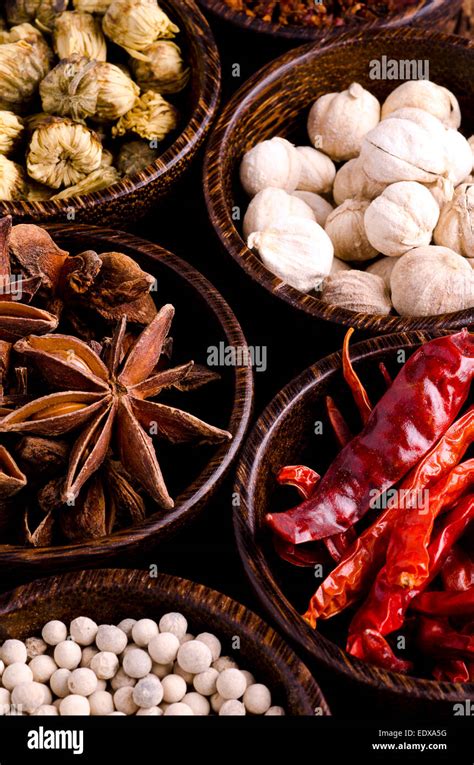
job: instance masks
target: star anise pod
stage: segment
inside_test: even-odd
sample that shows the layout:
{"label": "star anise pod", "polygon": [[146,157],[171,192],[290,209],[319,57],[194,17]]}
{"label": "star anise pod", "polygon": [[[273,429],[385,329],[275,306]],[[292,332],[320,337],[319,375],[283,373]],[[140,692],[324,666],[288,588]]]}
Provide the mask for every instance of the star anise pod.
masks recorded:
{"label": "star anise pod", "polygon": [[41,285],[41,278],[38,274],[25,276],[19,273],[18,289],[12,289],[13,284],[11,271],[9,247],[12,230],[11,216],[0,219],[0,340],[14,342],[20,338],[32,333],[40,334],[50,332],[56,328],[58,323],[57,317],[47,311],[28,304]]}
{"label": "star anise pod", "polygon": [[71,450],[68,470],[63,489],[65,500],[77,497],[82,487],[103,462],[111,445],[126,469],[158,504],[168,509],[174,506],[162,475],[150,433],[173,443],[184,443],[192,440],[213,443],[231,439],[231,434],[177,408],[148,400],[167,388],[180,385],[191,372],[194,362],[156,372],[156,368],[174,315],[174,308],[167,304],[143,331],[125,355],[123,349],[127,320],[122,317],[107,352],[105,362],[84,342],[73,337],[60,335],[31,336],[16,343],[13,349],[33,362],[51,386],[60,391],[37,399],[10,413],[0,421],[0,433],[29,433],[48,437],[61,435],[82,429]]}

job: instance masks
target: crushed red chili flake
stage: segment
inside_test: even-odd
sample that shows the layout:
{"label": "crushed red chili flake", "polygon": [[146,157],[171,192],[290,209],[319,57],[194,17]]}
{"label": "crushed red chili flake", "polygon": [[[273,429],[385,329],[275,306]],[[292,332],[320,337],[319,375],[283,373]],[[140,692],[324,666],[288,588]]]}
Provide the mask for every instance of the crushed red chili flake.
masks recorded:
{"label": "crushed red chili flake", "polygon": [[340,26],[353,19],[362,20],[374,19],[402,11],[406,8],[419,4],[420,0],[325,0],[321,3],[316,0],[223,0],[233,10],[244,13],[250,17],[283,25],[319,27]]}

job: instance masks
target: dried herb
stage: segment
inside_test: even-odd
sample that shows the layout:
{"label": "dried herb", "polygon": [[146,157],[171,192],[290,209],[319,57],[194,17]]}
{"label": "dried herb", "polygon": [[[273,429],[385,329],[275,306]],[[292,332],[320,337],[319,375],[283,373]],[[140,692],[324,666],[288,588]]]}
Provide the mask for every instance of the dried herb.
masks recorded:
{"label": "dried herb", "polygon": [[374,19],[402,11],[407,7],[417,4],[418,0],[326,0],[320,3],[316,3],[312,0],[224,0],[229,7],[236,11],[242,12],[251,17],[255,17],[267,22],[277,23],[282,25],[322,27],[340,26],[352,20]]}

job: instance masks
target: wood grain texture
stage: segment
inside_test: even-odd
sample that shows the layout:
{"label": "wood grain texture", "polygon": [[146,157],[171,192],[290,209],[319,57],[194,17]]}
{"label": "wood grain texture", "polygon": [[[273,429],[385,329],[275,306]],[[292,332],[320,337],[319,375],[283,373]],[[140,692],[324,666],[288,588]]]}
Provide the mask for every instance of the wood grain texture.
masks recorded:
{"label": "wood grain texture", "polygon": [[204,165],[204,187],[210,219],[223,246],[252,279],[274,295],[312,316],[363,329],[375,334],[419,330],[432,331],[457,328],[474,323],[474,309],[433,317],[404,318],[395,315],[381,316],[354,312],[326,304],[314,294],[304,294],[287,285],[271,273],[246,245],[241,235],[240,225],[232,216],[234,206],[240,206],[242,218],[248,201],[239,184],[238,171],[242,156],[258,142],[278,135],[300,143],[309,143],[305,128],[307,113],[314,100],[328,92],[345,89],[356,80],[383,101],[397,83],[369,79],[369,63],[382,57],[406,60],[430,60],[430,79],[453,90],[459,100],[464,117],[464,128],[467,135],[474,133],[474,44],[464,38],[404,28],[398,30],[343,37],[340,41],[322,46],[306,45],[283,55],[251,77],[229,102],[221,114],[209,142]]}
{"label": "wood grain texture", "polygon": [[189,95],[189,115],[176,139],[155,162],[140,172],[124,179],[104,189],[67,199],[38,202],[20,201],[10,202],[0,201],[0,215],[12,214],[17,222],[32,220],[39,222],[67,222],[70,208],[74,209],[76,222],[117,224],[124,226],[142,217],[168,193],[188,167],[209,131],[219,104],[221,76],[219,54],[210,28],[205,18],[193,0],[160,0],[160,5],[178,25],[181,31],[179,43],[184,50],[191,72],[190,82],[185,92]]}
{"label": "wood grain texture", "polygon": [[344,26],[324,30],[293,25],[283,25],[276,23],[268,23],[258,18],[252,18],[243,13],[234,11],[222,0],[198,0],[201,6],[220,18],[244,29],[260,34],[265,34],[298,42],[305,42],[312,41],[321,44],[334,40],[342,34],[349,32],[362,32],[371,33],[380,29],[392,29],[407,25],[434,27],[442,27],[459,12],[462,5],[462,0],[422,0],[415,6],[386,18],[372,21],[364,21],[355,19],[351,22],[347,22]]}
{"label": "wood grain texture", "polygon": [[[18,546],[0,546],[0,571],[38,573],[50,573],[74,567],[88,567],[111,561],[117,555],[144,549],[164,539],[192,520],[205,505],[225,476],[237,454],[248,426],[253,400],[253,379],[250,361],[248,366],[241,365],[217,370],[227,375],[225,387],[216,388],[208,395],[221,397],[215,407],[225,421],[221,423],[234,435],[232,441],[219,445],[211,452],[212,456],[195,480],[179,493],[172,511],[157,510],[139,525],[118,531],[109,536],[85,543],[32,549]],[[233,347],[246,347],[246,341],[238,322],[228,305],[215,288],[191,266],[163,248],[122,232],[77,224],[65,226],[52,225],[47,228],[56,242],[63,248],[75,254],[90,248],[100,252],[120,251],[132,257],[147,271],[158,279],[158,302],[174,302],[177,311],[172,331],[177,347],[184,346],[184,353],[203,352],[198,339],[204,332],[206,346],[208,336]],[[192,316],[195,329],[186,331]],[[174,470],[178,476],[181,469],[178,460]]]}
{"label": "wood grain texture", "polygon": [[313,715],[316,708],[324,715],[330,714],[327,704],[317,684],[306,667],[276,632],[263,622],[260,617],[232,599],[216,591],[184,579],[161,574],[154,578],[144,571],[120,569],[99,569],[92,571],[78,571],[60,576],[37,580],[0,597],[0,640],[11,638],[23,639],[38,633],[48,620],[57,619],[67,622],[80,615],[87,615],[99,623],[117,623],[124,618],[151,618],[157,620],[168,611],[181,611],[188,619],[190,631],[194,634],[205,631],[213,631],[223,643],[223,654],[229,654],[235,635],[241,639],[237,658],[240,666],[253,672],[260,682],[267,683],[272,692],[272,703],[284,706],[290,715]]}
{"label": "wood grain texture", "polygon": [[[325,629],[338,632],[338,627],[329,622],[321,622],[321,631],[313,630],[300,617],[318,583],[310,577],[296,579],[292,588],[287,584],[296,569],[280,562],[274,553],[264,516],[273,509],[281,496],[276,479],[277,472],[284,465],[311,461],[309,466],[317,470],[329,463],[336,453],[331,436],[324,435],[320,446],[314,436],[314,423],[324,418],[324,398],[328,393],[345,405],[344,412],[351,408],[341,372],[341,358],[338,352],[311,366],[283,389],[261,415],[247,441],[239,462],[234,490],[240,498],[240,505],[234,509],[234,526],[238,547],[246,573],[258,597],[273,621],[287,638],[301,650],[303,655],[354,682],[363,684],[380,696],[398,697],[405,714],[409,711],[453,715],[452,704],[474,696],[474,684],[460,685],[401,675],[383,670],[352,657],[324,634]],[[354,345],[351,349],[351,357],[359,374],[372,388],[378,375],[377,364],[383,360],[389,367],[394,364],[397,352],[403,350],[408,354],[432,336],[420,331],[384,336]],[[345,631],[337,634],[337,640],[344,646]],[[290,507],[295,498],[292,493],[284,507]],[[293,603],[297,596],[300,600],[299,612]],[[384,386],[380,377],[379,396]],[[431,707],[422,706],[430,701]]]}

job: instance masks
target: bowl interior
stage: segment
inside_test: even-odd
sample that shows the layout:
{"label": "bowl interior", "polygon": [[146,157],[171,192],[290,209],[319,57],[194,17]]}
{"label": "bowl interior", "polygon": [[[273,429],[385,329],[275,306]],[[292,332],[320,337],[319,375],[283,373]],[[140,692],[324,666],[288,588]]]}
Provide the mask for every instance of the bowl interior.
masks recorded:
{"label": "bowl interior", "polygon": [[151,618],[157,620],[167,611],[181,611],[188,619],[189,631],[196,635],[204,631],[212,631],[222,640],[224,655],[234,654],[241,667],[249,669],[263,682],[268,684],[272,692],[272,703],[285,706],[290,714],[313,714],[316,706],[325,714],[329,711],[317,685],[306,668],[278,635],[246,608],[222,594],[201,585],[182,579],[161,574],[151,578],[148,572],[129,570],[99,570],[78,572],[36,581],[0,598],[0,640],[12,637],[22,639],[39,633],[43,625],[52,618],[68,622],[79,615],[88,615],[98,623],[117,623],[124,618]]}
{"label": "bowl interior", "polygon": [[[334,354],[306,371],[283,390],[269,406],[258,422],[247,444],[238,469],[236,490],[241,496],[241,505],[233,513],[240,553],[251,581],[265,605],[282,629],[306,651],[331,667],[363,682],[405,693],[421,693],[432,699],[468,697],[474,695],[474,684],[458,686],[387,672],[349,656],[344,650],[348,624],[354,610],[320,623],[317,631],[312,630],[301,617],[320,582],[313,568],[297,568],[281,560],[276,553],[263,516],[268,512],[280,512],[300,503],[296,491],[290,487],[280,487],[276,480],[277,472],[285,465],[307,465],[323,475],[339,451],[325,410],[325,395],[333,397],[355,433],[361,430],[360,419],[342,376],[339,354]],[[350,350],[355,368],[366,386],[372,402],[376,402],[384,392],[385,385],[378,367],[379,362],[384,362],[393,378],[416,348],[430,337],[423,333],[387,336],[356,345]],[[323,565],[324,577],[334,567],[329,558]],[[417,664],[416,671],[422,675],[428,668]]]}
{"label": "bowl interior", "polygon": [[[274,294],[312,315],[365,329],[390,332],[418,329],[433,330],[439,326],[460,327],[474,316],[473,310],[433,317],[405,318],[394,316],[373,316],[326,305],[314,294],[304,294],[285,284],[264,267],[259,257],[247,248],[241,234],[241,222],[249,201],[239,181],[239,167],[244,153],[259,142],[277,136],[284,137],[297,144],[309,145],[306,122],[310,108],[316,99],[324,94],[345,89],[353,82],[359,82],[382,102],[394,88],[401,84],[399,80],[373,78],[378,61],[381,65],[380,73],[386,73],[391,60],[406,62],[407,71],[426,71],[426,61],[431,80],[452,90],[459,100],[463,116],[462,131],[468,138],[474,130],[474,76],[474,49],[466,39],[402,29],[391,32],[384,31],[369,35],[349,36],[335,44],[320,47],[305,46],[283,56],[255,75],[233,98],[224,110],[212,135],[205,168],[205,188],[211,218],[224,246],[250,276]],[[236,222],[236,210],[240,210],[240,220]]]}
{"label": "bowl interior", "polygon": [[[160,441],[156,443],[161,467],[170,492],[175,500],[175,509],[166,513],[151,501],[147,502],[149,514],[144,522],[132,528],[124,528],[107,537],[82,545],[69,545],[31,550],[19,547],[7,547],[0,554],[0,559],[13,553],[21,558],[45,559],[59,557],[68,550],[82,551],[84,547],[99,548],[112,544],[126,544],[151,532],[168,531],[190,516],[210,493],[233,459],[245,431],[250,412],[252,393],[252,375],[250,367],[242,365],[214,367],[210,364],[209,369],[218,373],[221,378],[193,392],[165,392],[159,401],[187,410],[206,421],[231,431],[234,440],[217,446],[173,445]],[[245,346],[245,339],[235,318],[227,305],[210,283],[190,266],[160,247],[120,232],[78,225],[74,227],[53,226],[49,229],[55,241],[63,248],[75,254],[90,248],[100,252],[120,251],[135,259],[144,270],[152,274],[157,280],[156,303],[158,307],[171,302],[177,309],[170,333],[173,340],[171,362],[173,366],[193,359],[196,363],[207,365],[210,352],[222,345],[240,347]]]}

